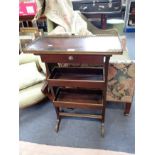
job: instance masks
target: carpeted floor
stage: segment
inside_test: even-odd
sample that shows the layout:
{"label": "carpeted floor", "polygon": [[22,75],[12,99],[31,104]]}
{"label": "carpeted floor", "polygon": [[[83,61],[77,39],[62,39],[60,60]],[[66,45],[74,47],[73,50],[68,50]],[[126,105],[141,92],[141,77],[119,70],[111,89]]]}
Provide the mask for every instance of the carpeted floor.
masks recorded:
{"label": "carpeted floor", "polygon": [[[134,120],[135,116],[134,105],[134,100],[133,102],[130,115],[127,117],[123,117],[123,105],[121,104],[118,105],[110,103],[106,111],[105,128],[105,135],[103,139],[100,135],[100,122],[95,120],[85,119],[81,119],[69,118],[63,119],[61,123],[59,132],[57,134],[54,130],[55,125],[56,121],[56,117],[54,109],[52,105],[47,99],[39,104],[25,109],[20,110],[19,119],[20,117],[19,128],[19,134],[20,140],[25,141],[36,143],[43,144],[58,146],[74,147],[87,148],[101,149],[133,153],[135,152],[135,124]],[[130,58],[134,60],[134,34],[127,34],[127,39],[128,43],[127,44]]]}
{"label": "carpeted floor", "polygon": [[104,139],[100,135],[100,122],[95,120],[85,119],[81,119],[69,118],[63,119],[61,123],[59,132],[57,134],[54,130],[56,118],[55,112],[52,104],[48,100],[43,102],[32,107],[26,109],[20,110],[20,140],[43,144],[61,146],[75,147],[88,148],[105,149],[125,152],[134,153],[135,149],[134,134],[134,105],[133,103],[130,116],[126,117],[123,116],[122,106],[120,105],[119,107],[113,104],[109,104],[106,112],[105,133]]}
{"label": "carpeted floor", "polygon": [[127,41],[127,46],[129,51],[129,55],[130,59],[135,60],[135,33],[126,33]]}

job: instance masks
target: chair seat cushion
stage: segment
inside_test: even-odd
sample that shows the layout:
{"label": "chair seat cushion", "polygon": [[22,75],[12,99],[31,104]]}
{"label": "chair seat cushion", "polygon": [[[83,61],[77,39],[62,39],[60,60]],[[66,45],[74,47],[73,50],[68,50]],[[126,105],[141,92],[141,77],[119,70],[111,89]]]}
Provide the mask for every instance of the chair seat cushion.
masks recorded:
{"label": "chair seat cushion", "polygon": [[28,87],[38,83],[44,80],[45,80],[45,76],[41,73],[39,72],[35,63],[36,62],[30,62],[32,63],[23,64],[19,66],[19,89],[21,90]]}
{"label": "chair seat cushion", "polygon": [[43,87],[44,82],[40,82],[42,83],[39,83],[35,85],[22,90],[19,92],[19,106],[20,108],[24,108],[32,105],[37,103],[43,99],[45,98],[45,96],[41,91],[42,85]]}
{"label": "chair seat cushion", "polygon": [[28,54],[22,53],[19,55],[19,65],[28,63],[33,62],[35,62],[39,71],[41,71],[41,68],[38,61],[38,58],[40,58],[40,56],[36,56],[32,54]]}

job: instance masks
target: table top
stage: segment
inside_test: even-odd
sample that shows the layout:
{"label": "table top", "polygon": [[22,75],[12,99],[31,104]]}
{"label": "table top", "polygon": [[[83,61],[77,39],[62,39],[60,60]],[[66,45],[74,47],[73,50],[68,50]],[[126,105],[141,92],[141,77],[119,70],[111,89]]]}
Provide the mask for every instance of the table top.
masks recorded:
{"label": "table top", "polygon": [[39,38],[31,43],[23,49],[24,53],[31,53],[40,55],[43,54],[82,54],[86,55],[86,54],[105,55],[115,55],[122,54],[123,51],[120,40],[118,36],[85,36],[87,37],[79,36],[72,36],[74,37],[64,36],[59,37],[57,36],[45,36],[40,38]]}

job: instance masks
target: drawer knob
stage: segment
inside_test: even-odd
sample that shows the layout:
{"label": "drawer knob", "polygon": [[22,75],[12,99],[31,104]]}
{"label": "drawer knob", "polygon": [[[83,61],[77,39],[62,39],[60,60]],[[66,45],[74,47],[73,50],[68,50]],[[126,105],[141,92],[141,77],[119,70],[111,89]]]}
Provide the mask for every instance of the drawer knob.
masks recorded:
{"label": "drawer knob", "polygon": [[68,59],[71,61],[74,59],[73,56],[69,56]]}

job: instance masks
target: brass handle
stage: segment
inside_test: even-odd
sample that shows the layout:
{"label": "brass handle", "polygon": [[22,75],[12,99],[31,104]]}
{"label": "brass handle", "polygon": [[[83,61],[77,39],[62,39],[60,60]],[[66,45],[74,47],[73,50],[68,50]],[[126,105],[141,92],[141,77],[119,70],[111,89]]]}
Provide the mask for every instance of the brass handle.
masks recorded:
{"label": "brass handle", "polygon": [[73,56],[69,56],[68,59],[71,61],[74,59]]}

